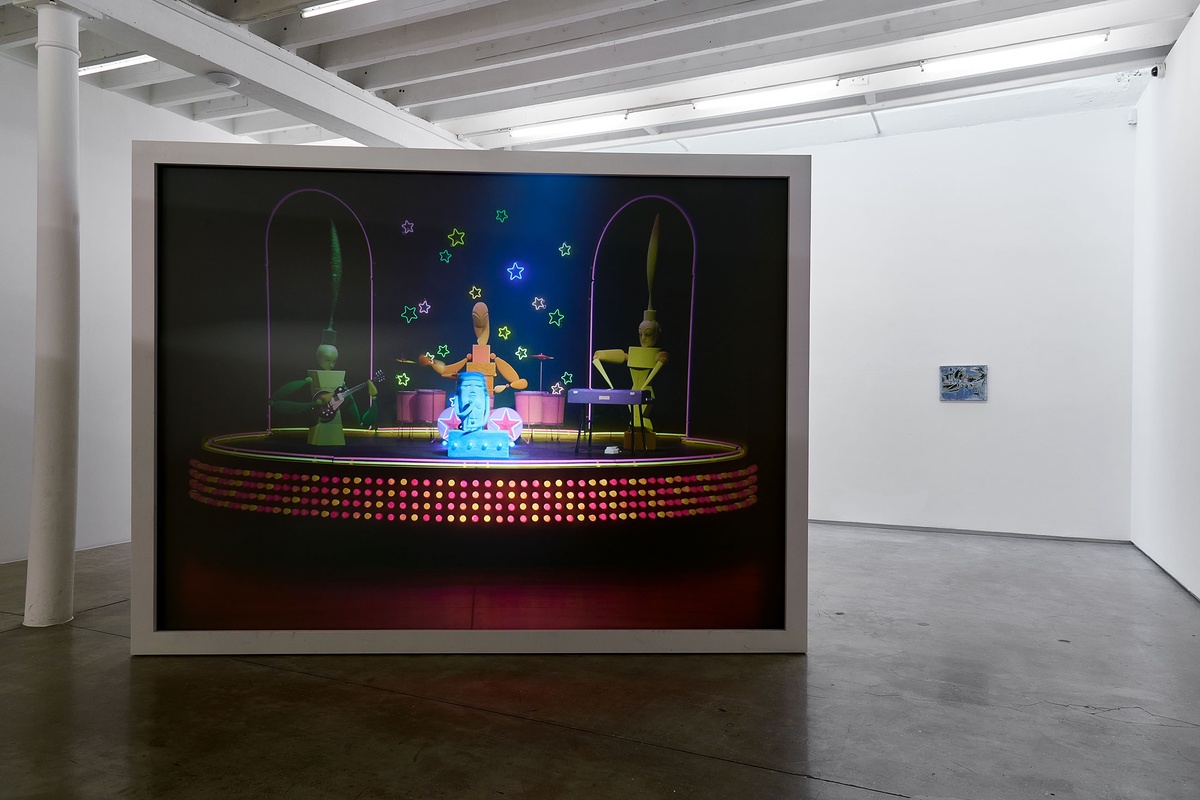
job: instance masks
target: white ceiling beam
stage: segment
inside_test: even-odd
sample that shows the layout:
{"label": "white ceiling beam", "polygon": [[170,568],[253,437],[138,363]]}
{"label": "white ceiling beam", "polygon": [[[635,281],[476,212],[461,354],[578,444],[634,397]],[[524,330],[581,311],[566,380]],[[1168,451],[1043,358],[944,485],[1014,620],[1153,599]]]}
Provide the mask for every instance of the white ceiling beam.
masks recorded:
{"label": "white ceiling beam", "polygon": [[[584,78],[641,72],[658,77],[662,70],[685,69],[695,76],[784,59],[792,60],[850,49],[868,47],[1016,19],[1028,14],[1029,0],[974,0],[944,4],[936,8],[906,0],[874,0],[852,3],[831,0],[816,5],[786,9],[733,24],[689,28],[650,38],[635,38],[596,51],[586,50],[519,61],[489,69],[481,74],[469,73],[445,77],[417,72],[417,66],[400,61],[376,65],[348,78],[357,85],[374,91],[403,85],[405,106],[411,108],[430,102],[472,98],[514,88],[541,88]],[[1096,0],[1049,0],[1038,5],[1049,10],[1091,6]],[[887,6],[920,9],[883,21],[873,14],[861,19],[859,8],[885,14]]]}
{"label": "white ceiling beam", "polygon": [[[369,67],[367,81],[348,76],[353,83],[376,90],[402,85],[410,89],[415,83],[464,75],[538,61],[556,59],[604,48],[617,63],[630,54],[614,52],[611,48],[653,39],[647,46],[662,51],[658,58],[670,58],[672,49],[676,54],[711,49],[717,41],[721,49],[877,20],[921,10],[946,9],[971,0],[860,0],[851,4],[836,0],[763,0],[753,3],[730,4],[729,0],[662,0],[650,7],[604,14],[535,31],[482,37],[482,46],[471,36],[454,48],[425,54],[400,51]],[[1029,0],[1000,0],[1011,5],[1027,4]],[[318,63],[330,69],[332,64],[318,59]],[[1085,4],[1096,0],[1066,0]],[[593,54],[584,59],[597,61]]]}
{"label": "white ceiling beam", "polygon": [[[616,16],[662,14],[660,10],[669,6],[678,15],[678,7],[696,3],[729,5],[730,0],[611,0],[575,0],[567,4],[556,0],[509,0],[502,4],[467,10],[460,13],[364,35],[343,38],[298,51],[299,55],[326,69],[337,72],[397,58],[423,55],[453,48],[461,49],[489,43],[478,51],[492,51],[492,43],[509,40],[522,41],[535,32],[551,38],[572,38],[571,30],[584,20],[605,28]],[[774,4],[787,1],[795,5],[798,0],[773,0]]]}
{"label": "white ceiling beam", "polygon": [[88,8],[100,16],[86,21],[84,26],[198,76],[211,71],[228,72],[242,79],[237,91],[258,101],[359,142],[379,146],[446,147],[471,147],[440,128],[399,110],[384,101],[307,62],[259,38],[240,27],[189,4],[172,0],[86,0]]}
{"label": "white ceiling beam", "polygon": [[36,13],[29,9],[7,5],[0,5],[0,52],[29,45],[35,44],[37,40],[37,31],[38,27]]}
{"label": "white ceiling beam", "polygon": [[194,4],[216,15],[237,23],[246,23],[275,17],[296,12],[299,5],[314,5],[319,0],[312,0],[302,3],[297,0],[189,0]]}
{"label": "white ceiling beam", "polygon": [[501,3],[505,0],[379,0],[379,2],[305,19],[296,14],[250,25],[250,32],[285,49],[293,50],[347,37],[369,34],[473,9],[480,9]]}
{"label": "white ceiling beam", "polygon": [[[908,45],[883,48],[867,69],[858,70],[865,63],[855,54],[841,54],[803,65],[781,65],[770,70],[754,70],[754,78],[737,75],[723,76],[720,80],[733,80],[725,86],[730,92],[787,82],[789,75],[794,82],[840,75],[871,73],[866,85],[840,87],[838,93],[848,96],[860,93],[915,87],[913,91],[935,92],[939,83],[916,68],[894,71],[888,69],[899,64],[917,64],[920,59],[906,58]],[[606,102],[620,105],[593,112],[581,101],[502,114],[492,114],[447,122],[447,127],[486,147],[495,145],[493,140],[479,135],[514,127],[600,113],[616,113],[652,105],[643,101],[652,96],[661,96],[661,87],[655,94],[634,92],[607,97]],[[1131,58],[1140,58],[1143,51],[1170,46],[1185,23],[1181,20],[1156,23],[1114,31],[1105,45],[1077,63],[1057,63],[1036,68],[1041,76],[1078,69],[1085,61],[1093,59],[1101,63],[1123,64]],[[678,93],[699,87],[702,94],[675,97],[671,102],[684,103],[696,98],[721,94],[712,90],[717,78],[707,84],[685,84]],[[1003,79],[999,77],[976,76],[975,81],[981,85]],[[954,54],[954,50],[943,45],[937,52],[943,55]],[[787,113],[786,109],[775,109],[764,114],[771,115]],[[742,114],[739,119],[751,119],[753,115]]]}
{"label": "white ceiling beam", "polygon": [[555,150],[580,151],[682,139],[732,132],[762,129],[821,119],[827,119],[890,109],[907,108],[931,103],[1114,73],[1139,68],[1165,57],[1171,46],[1162,46],[1130,53],[1115,54],[1093,59],[1064,68],[1060,65],[1036,67],[1002,75],[979,76],[920,88],[912,87],[891,92],[871,92],[873,101],[862,95],[854,95],[788,109],[778,109],[661,126],[656,134],[648,135],[640,129],[548,142],[521,143],[501,134],[491,134],[476,141],[486,147],[520,150]]}
{"label": "white ceiling beam", "polygon": [[192,103],[185,109],[179,109],[180,113],[194,121],[203,122],[213,122],[251,115],[268,113],[275,111],[270,107],[241,95],[222,98]]}
{"label": "white ceiling beam", "polygon": [[162,108],[177,106],[232,96],[237,93],[230,89],[218,86],[204,78],[190,76],[177,80],[153,84],[146,87],[136,96],[151,106]]}
{"label": "white ceiling beam", "polygon": [[289,130],[312,127],[310,123],[291,115],[276,111],[271,111],[266,113],[234,118],[226,121],[228,126],[222,126],[231,133],[237,135],[252,136]]}
{"label": "white ceiling beam", "polygon": [[[864,46],[878,37],[861,38],[859,30],[834,31],[806,38],[807,47],[761,57],[762,49],[751,50],[742,58],[732,55],[694,58],[660,65],[654,70],[616,70],[556,84],[529,86],[462,101],[435,103],[418,109],[420,114],[459,134],[695,99],[755,88],[872,71],[940,56],[1089,31],[1104,30],[1158,16],[1178,20],[1160,33],[1167,37],[1187,19],[1170,13],[1195,6],[1192,0],[1128,0],[1122,2],[1012,20],[1007,22],[930,35],[922,30],[882,45]],[[1109,50],[1117,47],[1121,37],[1110,37]],[[387,91],[384,96],[396,102],[398,98]],[[402,104],[413,102],[406,91]],[[894,30],[906,20],[899,20],[891,25]]]}
{"label": "white ceiling beam", "polygon": [[317,126],[307,126],[309,127],[275,132],[254,136],[253,138],[264,144],[287,144],[294,145],[313,144],[336,141],[342,144],[349,143],[345,138]]}
{"label": "white ceiling beam", "polygon": [[159,61],[120,68],[87,76],[80,80],[106,90],[119,91],[182,79],[190,76],[190,73]]}

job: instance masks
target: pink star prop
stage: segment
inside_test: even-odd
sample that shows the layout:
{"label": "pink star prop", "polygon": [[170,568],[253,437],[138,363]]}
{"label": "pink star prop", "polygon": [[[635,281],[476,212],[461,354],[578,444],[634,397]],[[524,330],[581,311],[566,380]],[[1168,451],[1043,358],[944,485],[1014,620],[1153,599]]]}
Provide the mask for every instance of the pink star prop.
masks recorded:
{"label": "pink star prop", "polygon": [[503,407],[493,410],[486,427],[491,430],[502,430],[508,433],[511,442],[516,442],[523,430],[523,420],[514,409],[507,407]]}

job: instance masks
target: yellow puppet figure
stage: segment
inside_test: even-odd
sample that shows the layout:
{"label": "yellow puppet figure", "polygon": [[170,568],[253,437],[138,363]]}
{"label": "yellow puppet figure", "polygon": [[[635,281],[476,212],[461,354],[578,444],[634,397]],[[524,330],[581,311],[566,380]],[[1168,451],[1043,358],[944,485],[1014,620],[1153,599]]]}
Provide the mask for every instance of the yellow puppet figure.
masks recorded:
{"label": "yellow puppet figure", "polygon": [[[514,368],[507,362],[492,352],[487,343],[490,335],[490,320],[488,308],[484,302],[477,302],[472,310],[472,320],[477,343],[466,357],[452,364],[444,364],[425,355],[420,356],[418,360],[422,365],[430,366],[441,376],[454,379],[460,371],[482,373],[485,377],[489,397],[508,389],[521,390],[527,387],[528,381],[520,377]],[[507,384],[495,382],[497,375],[506,380]]]}
{"label": "yellow puppet figure", "polygon": [[[650,390],[652,399],[654,390],[650,383],[669,359],[668,353],[657,347],[661,327],[653,307],[653,291],[659,235],[659,218],[656,214],[650,237],[647,253],[647,271],[648,303],[638,330],[639,345],[629,347],[627,351],[617,349],[597,350],[594,354],[593,363],[609,386],[613,389],[613,383],[604,367],[604,363],[625,363],[629,367],[631,376],[631,388],[638,390]],[[652,422],[649,417],[653,403],[632,407],[633,425],[625,434],[624,445],[626,449],[633,449],[635,437],[639,437],[644,449],[653,450],[656,445]]]}

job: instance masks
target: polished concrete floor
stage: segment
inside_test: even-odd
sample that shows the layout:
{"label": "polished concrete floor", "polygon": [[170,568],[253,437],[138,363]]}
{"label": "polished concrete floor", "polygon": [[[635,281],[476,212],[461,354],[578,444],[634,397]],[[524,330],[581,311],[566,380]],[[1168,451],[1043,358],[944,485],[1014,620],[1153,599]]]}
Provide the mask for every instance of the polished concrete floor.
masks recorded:
{"label": "polished concrete floor", "polygon": [[1067,798],[1200,799],[1200,604],[1130,545],[812,525],[809,655],[524,656],[129,657],[128,545],[79,553],[75,621],[50,629],[22,628],[24,563],[0,565],[0,798],[818,798],[822,800]]}

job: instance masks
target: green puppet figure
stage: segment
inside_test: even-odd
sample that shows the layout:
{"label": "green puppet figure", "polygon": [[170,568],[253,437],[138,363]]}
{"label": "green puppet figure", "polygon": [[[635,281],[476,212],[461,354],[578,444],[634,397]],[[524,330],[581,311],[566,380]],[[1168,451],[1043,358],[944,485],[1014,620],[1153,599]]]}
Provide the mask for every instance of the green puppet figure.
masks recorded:
{"label": "green puppet figure", "polygon": [[[378,409],[377,404],[371,403],[365,413],[361,413],[352,391],[347,391],[345,384],[345,371],[335,369],[338,353],[336,346],[336,331],[327,328],[322,334],[322,341],[316,352],[317,369],[309,370],[306,378],[286,383],[270,396],[271,408],[287,414],[305,414],[311,423],[307,440],[310,445],[325,446],[345,445],[344,421],[352,427],[370,428],[375,426]],[[369,396],[374,399],[378,391],[373,381],[369,381],[357,388],[366,388]],[[309,400],[292,399],[301,394]]]}

